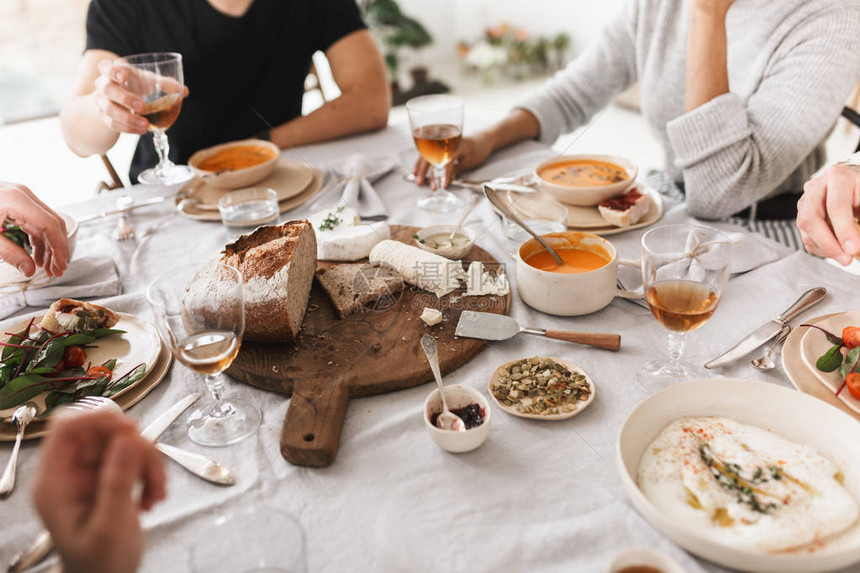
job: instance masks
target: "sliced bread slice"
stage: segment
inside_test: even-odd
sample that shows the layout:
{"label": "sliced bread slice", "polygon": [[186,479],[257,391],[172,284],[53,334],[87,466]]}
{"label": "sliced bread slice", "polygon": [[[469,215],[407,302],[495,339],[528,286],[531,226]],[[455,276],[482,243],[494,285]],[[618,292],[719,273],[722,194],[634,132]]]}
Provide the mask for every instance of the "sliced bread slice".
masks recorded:
{"label": "sliced bread slice", "polygon": [[317,279],[330,298],[341,318],[349,315],[363,308],[374,308],[380,310],[390,307],[396,300],[404,285],[402,278],[394,268],[384,263],[364,263],[362,264],[344,264],[317,271],[316,275]]}

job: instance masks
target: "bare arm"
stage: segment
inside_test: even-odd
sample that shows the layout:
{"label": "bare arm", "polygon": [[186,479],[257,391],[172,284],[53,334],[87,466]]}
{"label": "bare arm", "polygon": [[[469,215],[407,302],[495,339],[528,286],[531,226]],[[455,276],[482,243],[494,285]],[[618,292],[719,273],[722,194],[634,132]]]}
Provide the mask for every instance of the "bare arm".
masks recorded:
{"label": "bare arm", "polygon": [[690,24],[688,35],[688,47],[686,67],[685,106],[688,113],[718,96],[729,92],[727,60],[726,15],[730,6],[736,0],[694,0],[691,5]]}
{"label": "bare arm", "polygon": [[387,125],[390,102],[390,94],[382,57],[373,39],[366,30],[360,30],[345,36],[330,47],[326,54],[331,66],[334,78],[343,95],[308,115],[296,118],[271,130],[271,140],[281,148],[313,143],[382,128]]}

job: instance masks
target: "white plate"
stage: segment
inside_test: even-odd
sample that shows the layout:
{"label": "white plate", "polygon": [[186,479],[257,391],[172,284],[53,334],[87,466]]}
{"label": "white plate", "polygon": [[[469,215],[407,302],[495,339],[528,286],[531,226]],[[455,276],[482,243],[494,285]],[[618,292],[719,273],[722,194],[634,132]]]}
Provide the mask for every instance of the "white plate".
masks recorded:
{"label": "white plate", "polygon": [[[824,333],[814,328],[805,327],[800,343],[800,352],[804,366],[823,384],[829,388],[835,394],[841,386],[843,381],[840,376],[838,371],[830,372],[821,372],[816,366],[817,359],[833,346],[827,339]],[[860,311],[851,311],[837,314],[815,322],[815,324],[839,336],[845,326],[860,326]],[[852,396],[848,390],[844,389],[838,396],[840,400],[853,410],[860,413],[860,401]]]}
{"label": "white plate", "polygon": [[798,573],[831,571],[843,568],[860,561],[860,520],[844,533],[809,550],[768,554],[740,550],[707,539],[700,533],[674,521],[645,497],[636,484],[637,471],[642,454],[661,430],[674,420],[691,416],[722,416],[772,431],[779,436],[814,448],[837,465],[845,476],[845,487],[855,499],[860,500],[860,443],[856,438],[860,433],[860,424],[850,416],[811,396],[773,384],[742,379],[719,378],[678,384],[647,398],[632,411],[622,426],[617,443],[617,462],[623,485],[634,506],[660,533],[690,552],[721,565],[745,571],[769,573]]}
{"label": "white plate", "polygon": [[513,407],[505,405],[499,402],[493,393],[493,389],[496,385],[498,380],[498,372],[501,367],[510,365],[522,359],[515,360],[501,365],[494,370],[493,374],[488,382],[488,389],[490,397],[500,409],[512,415],[529,419],[555,421],[567,419],[577,415],[587,408],[594,401],[596,394],[596,388],[594,383],[581,367],[569,361],[553,357],[547,357],[552,360],[568,368],[571,372],[581,374],[585,376],[590,389],[589,397],[585,400],[576,402],[577,408],[570,412],[555,414],[543,415],[522,413],[518,411]]}
{"label": "white plate", "polygon": [[[113,335],[99,339],[92,344],[94,348],[87,349],[87,362],[97,365],[113,358],[118,359],[115,370],[116,376],[122,376],[142,363],[146,363],[146,376],[116,394],[113,398],[119,397],[144,380],[152,370],[161,350],[162,345],[155,326],[151,322],[132,315],[117,313],[120,319],[114,328],[127,331],[120,335]],[[44,392],[31,400],[37,404],[41,413],[45,407],[45,400],[49,392]],[[17,332],[24,328],[29,320],[5,328],[2,332]],[[16,408],[0,410],[0,419],[9,418]],[[38,324],[42,317],[38,315],[33,324]]]}

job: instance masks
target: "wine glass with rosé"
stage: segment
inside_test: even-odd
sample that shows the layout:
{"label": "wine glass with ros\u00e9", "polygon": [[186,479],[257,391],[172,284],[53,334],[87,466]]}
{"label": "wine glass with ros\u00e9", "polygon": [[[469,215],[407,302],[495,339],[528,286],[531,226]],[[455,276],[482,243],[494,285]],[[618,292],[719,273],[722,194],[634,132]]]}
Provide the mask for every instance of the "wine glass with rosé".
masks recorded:
{"label": "wine glass with ros\u00e9", "polygon": [[154,280],[147,289],[146,297],[155,316],[155,322],[159,335],[176,359],[195,373],[202,374],[210,396],[188,417],[187,434],[192,441],[205,446],[224,446],[240,442],[254,434],[260,425],[262,414],[256,405],[246,400],[231,397],[225,398],[224,372],[238,355],[244,331],[245,320],[241,273],[235,268],[215,261],[210,261],[201,265],[188,265],[172,269]]}
{"label": "wine glass with ros\u00e9", "polygon": [[462,98],[444,94],[415,97],[408,101],[406,105],[413,137],[417,149],[422,158],[432,165],[435,188],[418,200],[418,206],[428,210],[440,212],[448,212],[463,206],[463,201],[445,188],[447,166],[456,158],[462,138],[462,132],[464,111]]}
{"label": "wine glass with ros\u00e9", "polygon": [[648,363],[637,374],[637,381],[646,389],[653,390],[661,388],[672,382],[691,377],[699,373],[697,368],[682,361],[686,333],[702,326],[714,313],[723,295],[729,276],[732,242],[724,233],[706,227],[693,225],[669,225],[655,228],[645,233],[641,240],[643,288],[649,308],[660,324],[669,331],[668,340],[669,360],[660,360]]}
{"label": "wine glass with ros\u00e9", "polygon": [[138,178],[141,183],[170,185],[190,180],[194,174],[192,169],[185,165],[175,165],[169,158],[169,145],[166,133],[179,116],[185,91],[181,53],[147,53],[128,56],[114,61],[115,65],[125,68],[129,70],[125,87],[143,99],[145,108],[139,114],[149,121],[149,129],[153,134],[153,141],[159,160],[157,165],[140,173]]}

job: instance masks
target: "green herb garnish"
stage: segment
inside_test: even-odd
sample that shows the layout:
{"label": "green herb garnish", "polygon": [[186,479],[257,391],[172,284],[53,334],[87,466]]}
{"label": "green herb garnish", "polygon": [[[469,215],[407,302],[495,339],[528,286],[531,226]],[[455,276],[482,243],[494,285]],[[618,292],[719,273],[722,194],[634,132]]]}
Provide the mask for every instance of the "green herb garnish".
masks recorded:
{"label": "green herb garnish", "polygon": [[25,249],[29,254],[33,251],[27,234],[19,226],[4,220],[0,229],[0,234],[20,247]]}

